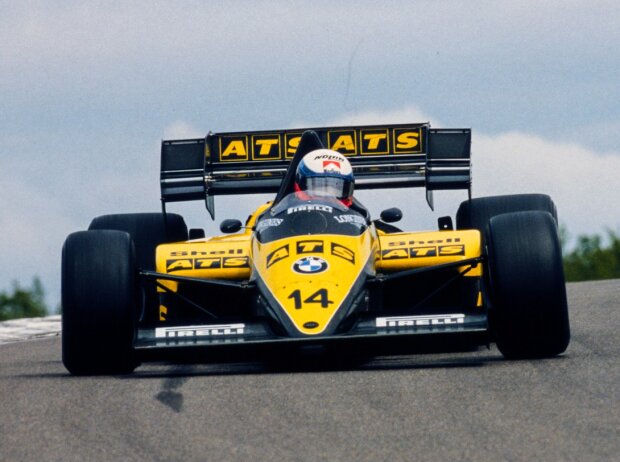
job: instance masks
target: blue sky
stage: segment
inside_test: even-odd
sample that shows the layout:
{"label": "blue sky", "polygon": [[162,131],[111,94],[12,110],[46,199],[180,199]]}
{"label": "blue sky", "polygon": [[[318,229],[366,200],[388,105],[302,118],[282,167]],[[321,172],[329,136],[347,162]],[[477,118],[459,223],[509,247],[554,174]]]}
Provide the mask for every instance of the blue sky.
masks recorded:
{"label": "blue sky", "polygon": [[[474,195],[545,191],[556,200],[562,224],[573,234],[620,230],[620,189],[616,179],[620,166],[620,8],[616,1],[486,1],[200,2],[0,2],[0,205],[3,211],[0,221],[0,290],[15,280],[27,285],[35,274],[41,276],[53,306],[59,298],[60,249],[67,233],[86,228],[93,217],[105,213],[159,210],[158,167],[160,139],[204,135],[209,131],[269,129],[351,123],[389,123],[430,121],[435,127],[471,127],[473,131]],[[368,197],[365,201],[376,215],[385,206],[400,205],[406,214],[403,226],[414,229],[433,227],[437,216],[453,214],[463,196],[437,194],[437,214],[429,213],[420,190]],[[231,216],[245,217],[261,197],[242,202],[218,198],[216,222],[210,222],[199,202],[180,207],[191,225],[216,234],[218,221]]]}

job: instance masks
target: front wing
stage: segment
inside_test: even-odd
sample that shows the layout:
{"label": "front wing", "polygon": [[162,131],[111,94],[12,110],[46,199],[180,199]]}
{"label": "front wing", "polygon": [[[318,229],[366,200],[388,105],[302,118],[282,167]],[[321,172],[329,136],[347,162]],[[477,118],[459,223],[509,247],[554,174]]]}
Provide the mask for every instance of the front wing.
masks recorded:
{"label": "front wing", "polygon": [[454,344],[479,345],[488,343],[488,320],[486,314],[474,314],[452,313],[448,314],[391,316],[366,316],[357,321],[353,328],[345,333],[328,336],[312,336],[297,338],[276,336],[265,322],[218,324],[188,325],[138,329],[134,347],[140,359],[145,361],[166,359],[171,356],[189,358],[196,354],[196,360],[203,355],[210,360],[237,354],[241,357],[249,357],[264,352],[289,351],[289,347],[300,347],[316,345],[349,346],[363,345],[370,348],[369,353],[409,353],[425,345],[440,347]]}

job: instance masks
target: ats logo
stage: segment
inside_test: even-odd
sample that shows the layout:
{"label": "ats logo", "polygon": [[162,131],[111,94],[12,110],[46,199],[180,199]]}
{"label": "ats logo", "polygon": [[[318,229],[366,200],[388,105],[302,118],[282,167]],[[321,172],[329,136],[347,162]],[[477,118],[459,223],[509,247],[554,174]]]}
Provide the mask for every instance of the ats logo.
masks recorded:
{"label": "ats logo", "polygon": [[166,262],[166,269],[167,273],[170,273],[178,271],[197,270],[203,270],[227,268],[249,268],[249,258],[246,256],[241,256],[239,257],[222,257],[186,258],[168,259]]}
{"label": "ats logo", "polygon": [[[416,154],[424,153],[423,126],[407,126],[398,128],[382,127],[368,127],[356,129],[317,130],[327,147],[348,156],[358,156]],[[291,159],[300,143],[302,132],[291,131],[276,133],[249,133],[223,134],[218,136],[219,160],[223,162],[272,161]]]}
{"label": "ats logo", "polygon": [[361,156],[372,155],[407,154],[417,154],[422,153],[422,133],[421,128],[366,128],[357,130],[353,129],[327,132],[327,141],[330,148],[348,156],[363,155]]}
{"label": "ats logo", "polygon": [[317,253],[324,253],[324,244],[322,240],[305,240],[296,242],[296,254]]}
{"label": "ats logo", "polygon": [[220,139],[220,157],[221,161],[246,161],[250,160],[254,161],[267,160],[281,160],[281,154],[282,136],[279,134],[261,134],[248,136],[246,135],[222,135]]}
{"label": "ats logo", "polygon": [[[333,242],[329,243],[322,240],[302,240],[297,241],[294,248],[289,248],[289,243],[275,249],[266,255],[265,264],[267,270],[273,265],[290,257],[293,251],[296,255],[313,254],[323,254],[327,252],[331,255],[355,264],[355,252],[340,244]],[[317,256],[309,257],[314,263],[317,259],[325,261]],[[303,264],[300,268],[304,267]]]}
{"label": "ats logo", "polygon": [[390,260],[416,258],[431,257],[436,257],[461,256],[465,255],[465,245],[441,245],[439,246],[420,246],[389,249],[382,250],[381,255],[381,260]]}
{"label": "ats logo", "polygon": [[273,264],[288,257],[289,255],[289,246],[290,245],[286,244],[278,248],[273,251],[267,255],[266,260],[266,268],[270,268]]}

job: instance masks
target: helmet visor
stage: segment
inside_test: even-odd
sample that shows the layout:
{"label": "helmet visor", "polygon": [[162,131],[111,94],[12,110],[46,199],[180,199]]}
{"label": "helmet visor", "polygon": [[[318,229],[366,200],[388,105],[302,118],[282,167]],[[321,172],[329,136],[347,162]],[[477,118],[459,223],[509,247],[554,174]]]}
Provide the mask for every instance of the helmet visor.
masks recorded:
{"label": "helmet visor", "polygon": [[305,184],[300,185],[301,189],[311,196],[318,196],[335,197],[338,199],[348,199],[352,197],[353,191],[353,182],[344,178],[328,177],[306,177],[304,182]]}

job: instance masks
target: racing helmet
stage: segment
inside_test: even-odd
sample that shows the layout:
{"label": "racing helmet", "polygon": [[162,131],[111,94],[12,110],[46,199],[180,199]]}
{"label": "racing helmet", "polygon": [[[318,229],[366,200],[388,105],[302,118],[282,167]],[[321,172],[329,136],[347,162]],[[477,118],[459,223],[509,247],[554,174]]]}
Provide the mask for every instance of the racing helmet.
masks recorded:
{"label": "racing helmet", "polygon": [[352,199],[354,188],[354,178],[351,165],[347,158],[339,152],[329,149],[318,149],[310,152],[304,156],[297,167],[295,181],[295,191],[302,192],[308,196],[319,196],[336,198],[342,201],[350,203]]}

